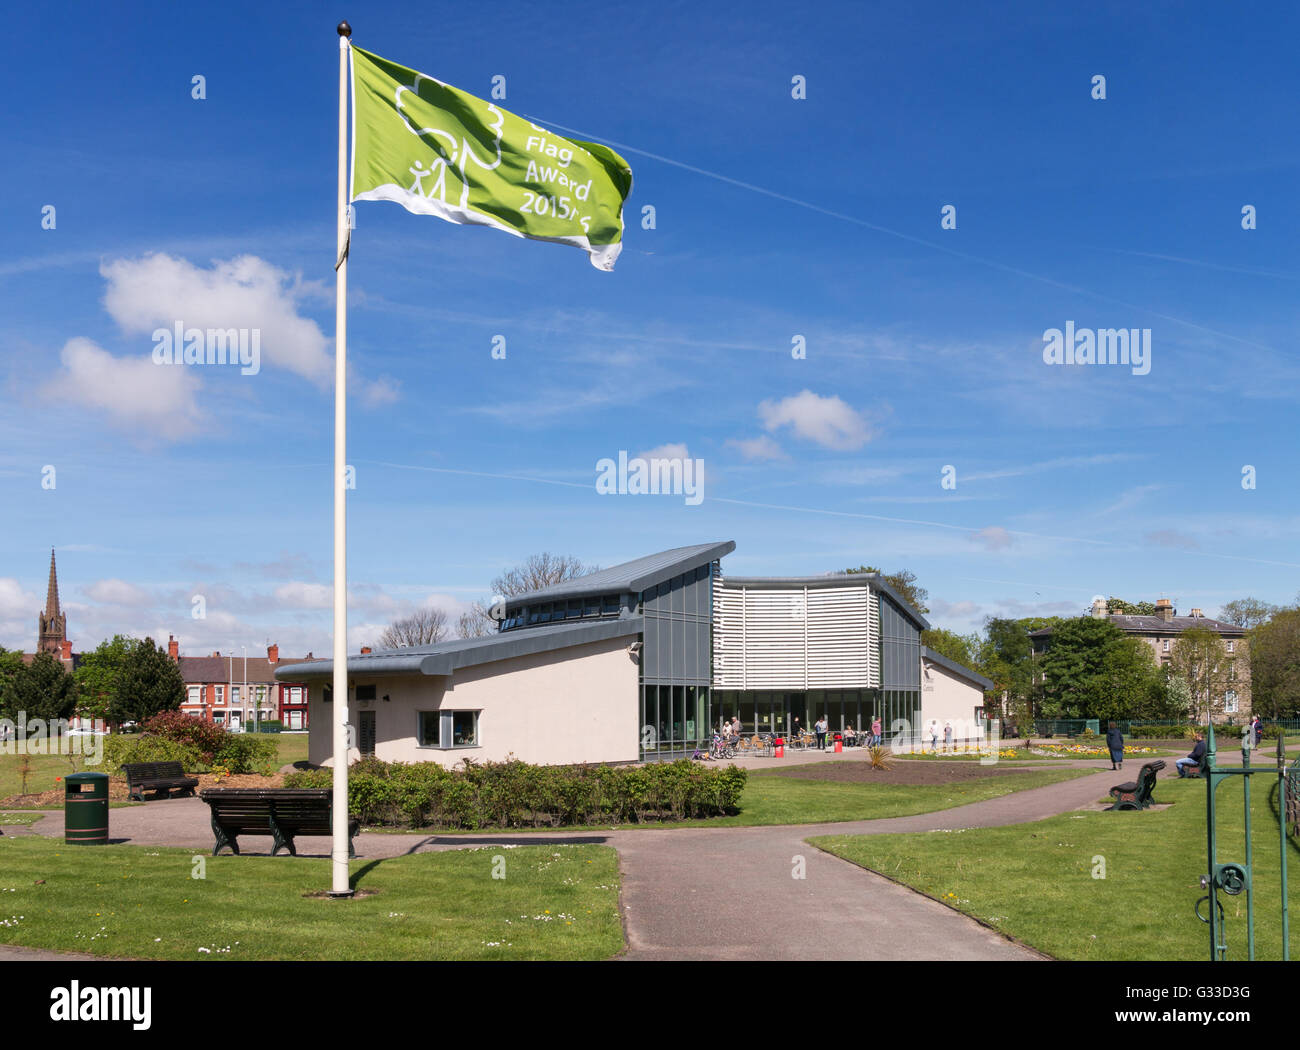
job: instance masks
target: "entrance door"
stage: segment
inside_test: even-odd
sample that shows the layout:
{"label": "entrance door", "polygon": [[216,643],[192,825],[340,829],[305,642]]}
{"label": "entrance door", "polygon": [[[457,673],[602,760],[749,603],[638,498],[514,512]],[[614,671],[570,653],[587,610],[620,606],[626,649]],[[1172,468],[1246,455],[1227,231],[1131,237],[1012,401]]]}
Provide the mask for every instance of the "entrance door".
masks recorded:
{"label": "entrance door", "polygon": [[228,729],[233,732],[242,732],[240,712],[232,710],[229,714],[228,719]]}
{"label": "entrance door", "polygon": [[375,724],[375,711],[359,711],[359,749],[362,756],[373,756],[375,752],[376,731]]}

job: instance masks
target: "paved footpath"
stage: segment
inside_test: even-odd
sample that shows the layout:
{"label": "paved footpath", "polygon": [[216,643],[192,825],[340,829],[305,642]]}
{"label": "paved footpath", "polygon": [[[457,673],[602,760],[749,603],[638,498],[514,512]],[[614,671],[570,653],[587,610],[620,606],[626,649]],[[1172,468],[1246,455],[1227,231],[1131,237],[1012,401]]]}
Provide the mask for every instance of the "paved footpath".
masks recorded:
{"label": "paved footpath", "polygon": [[[1041,956],[948,907],[809,845],[805,840],[818,835],[871,834],[999,826],[1034,821],[1068,811],[1094,807],[1119,776],[1104,762],[1060,762],[1064,765],[1101,769],[1092,775],[950,809],[914,816],[828,824],[745,828],[612,829],[605,831],[472,835],[359,834],[354,842],[359,857],[376,858],[497,844],[606,844],[618,850],[622,877],[621,898],[630,960],[729,959],[814,960],[1034,960]],[[177,799],[111,810],[110,827],[113,842],[184,847],[208,854],[212,843],[207,807],[200,799]],[[29,830],[6,827],[5,834],[63,835],[63,813],[50,811]],[[298,838],[299,856],[328,856],[328,838]],[[71,957],[61,954],[0,947],[0,958]],[[805,878],[791,877],[802,857]]]}

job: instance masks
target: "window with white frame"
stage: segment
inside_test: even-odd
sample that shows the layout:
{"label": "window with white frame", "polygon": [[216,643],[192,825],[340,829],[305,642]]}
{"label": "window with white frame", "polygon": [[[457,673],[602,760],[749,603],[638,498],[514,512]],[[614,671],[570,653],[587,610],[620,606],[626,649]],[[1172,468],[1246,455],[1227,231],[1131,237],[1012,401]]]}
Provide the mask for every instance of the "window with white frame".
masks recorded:
{"label": "window with white frame", "polygon": [[1237,694],[1233,691],[1229,690],[1225,695],[1224,702],[1224,712],[1230,714],[1237,713],[1238,707]]}
{"label": "window with white frame", "polygon": [[1226,650],[1228,654],[1235,654],[1235,640],[1228,640],[1226,643]]}
{"label": "window with white frame", "polygon": [[295,704],[299,704],[303,702],[302,691],[302,687],[296,686],[289,689],[289,702]]}
{"label": "window with white frame", "polygon": [[225,687],[222,685],[215,685],[215,701],[217,704],[221,704],[225,702]]}
{"label": "window with white frame", "polygon": [[1169,638],[1163,639],[1162,651],[1166,653],[1170,652],[1170,648],[1171,642]]}
{"label": "window with white frame", "polygon": [[187,703],[197,705],[202,703],[202,686],[192,685],[187,687]]}
{"label": "window with white frame", "polygon": [[1230,661],[1228,665],[1228,672],[1227,676],[1229,681],[1235,681],[1237,676],[1236,673],[1236,665],[1235,661]]}

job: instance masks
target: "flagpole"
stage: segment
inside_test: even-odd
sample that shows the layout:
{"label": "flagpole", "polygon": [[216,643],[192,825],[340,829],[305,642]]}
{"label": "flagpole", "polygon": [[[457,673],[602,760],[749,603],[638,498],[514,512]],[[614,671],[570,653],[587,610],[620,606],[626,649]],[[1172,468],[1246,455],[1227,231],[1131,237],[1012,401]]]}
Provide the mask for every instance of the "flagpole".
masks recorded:
{"label": "flagpole", "polygon": [[346,468],[346,304],[348,243],[347,130],[347,97],[350,26],[345,20],[336,27],[339,38],[339,109],[336,298],[334,496],[333,693],[333,761],[331,898],[351,898],[348,825],[348,727],[346,535],[346,499],[344,480]]}

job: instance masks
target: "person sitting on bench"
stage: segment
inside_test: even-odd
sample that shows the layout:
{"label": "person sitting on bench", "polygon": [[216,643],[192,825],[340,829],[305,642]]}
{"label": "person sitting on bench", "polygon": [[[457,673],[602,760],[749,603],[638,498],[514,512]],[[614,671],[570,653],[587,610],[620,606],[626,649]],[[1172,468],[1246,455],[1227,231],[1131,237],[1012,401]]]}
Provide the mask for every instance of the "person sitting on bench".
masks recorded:
{"label": "person sitting on bench", "polygon": [[1179,778],[1187,778],[1186,767],[1193,767],[1200,768],[1206,752],[1206,748],[1203,735],[1198,732],[1193,735],[1196,742],[1189,756],[1175,761]]}

